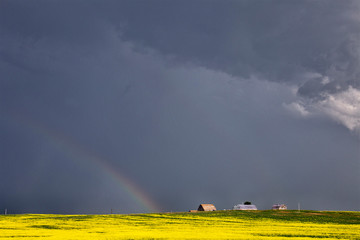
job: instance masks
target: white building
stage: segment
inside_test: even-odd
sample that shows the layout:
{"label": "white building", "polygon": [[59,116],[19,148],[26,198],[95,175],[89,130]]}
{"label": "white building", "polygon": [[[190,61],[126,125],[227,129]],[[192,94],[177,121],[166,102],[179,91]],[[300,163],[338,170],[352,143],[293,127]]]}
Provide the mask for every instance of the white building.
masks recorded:
{"label": "white building", "polygon": [[287,210],[287,206],[284,204],[275,204],[272,206],[272,210]]}
{"label": "white building", "polygon": [[234,206],[233,209],[234,210],[257,210],[257,207],[255,205],[251,204],[238,204]]}

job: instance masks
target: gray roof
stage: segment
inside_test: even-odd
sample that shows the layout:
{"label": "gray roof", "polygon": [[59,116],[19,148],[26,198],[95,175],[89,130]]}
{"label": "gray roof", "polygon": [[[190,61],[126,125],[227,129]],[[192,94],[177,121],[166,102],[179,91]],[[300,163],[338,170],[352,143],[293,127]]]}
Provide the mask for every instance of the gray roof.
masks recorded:
{"label": "gray roof", "polygon": [[257,210],[257,207],[254,205],[250,205],[238,204],[234,206],[233,209],[234,210]]}

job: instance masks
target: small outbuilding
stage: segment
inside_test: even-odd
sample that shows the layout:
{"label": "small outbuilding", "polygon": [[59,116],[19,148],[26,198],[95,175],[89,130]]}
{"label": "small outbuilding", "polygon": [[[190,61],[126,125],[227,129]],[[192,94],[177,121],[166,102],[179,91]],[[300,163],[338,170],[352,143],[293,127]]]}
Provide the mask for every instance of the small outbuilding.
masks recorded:
{"label": "small outbuilding", "polygon": [[272,210],[287,210],[287,206],[284,204],[275,204],[272,206]]}
{"label": "small outbuilding", "polygon": [[198,208],[198,211],[216,211],[216,209],[214,205],[212,204],[200,204]]}
{"label": "small outbuilding", "polygon": [[257,210],[257,207],[254,205],[250,203],[252,202],[246,202],[242,204],[238,204],[233,207],[233,210]]}

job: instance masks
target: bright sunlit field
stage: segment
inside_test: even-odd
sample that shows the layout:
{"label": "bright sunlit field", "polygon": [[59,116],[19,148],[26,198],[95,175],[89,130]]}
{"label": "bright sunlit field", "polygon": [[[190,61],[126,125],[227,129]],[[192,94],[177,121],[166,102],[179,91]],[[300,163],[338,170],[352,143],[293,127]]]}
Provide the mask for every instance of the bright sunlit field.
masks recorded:
{"label": "bright sunlit field", "polygon": [[0,239],[130,239],[321,239],[360,239],[360,212],[353,212],[285,211],[218,211],[214,212],[182,213],[169,213],[122,215],[44,215],[36,214],[14,215],[0,215]]}

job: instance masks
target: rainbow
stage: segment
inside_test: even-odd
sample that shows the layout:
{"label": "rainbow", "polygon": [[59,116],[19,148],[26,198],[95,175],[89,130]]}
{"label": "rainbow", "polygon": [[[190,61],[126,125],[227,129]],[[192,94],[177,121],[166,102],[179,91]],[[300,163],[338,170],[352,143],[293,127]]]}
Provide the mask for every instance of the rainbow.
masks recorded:
{"label": "rainbow", "polygon": [[11,114],[10,117],[11,123],[15,123],[20,124],[35,133],[47,139],[51,143],[69,156],[75,161],[85,163],[85,161],[79,161],[79,159],[86,160],[86,164],[92,164],[98,168],[104,175],[116,183],[122,190],[126,192],[129,197],[142,209],[147,212],[159,212],[161,211],[157,204],[133,181],[124,174],[110,165],[109,161],[75,141],[74,139],[50,128],[43,124],[35,121],[27,116],[15,114]]}

